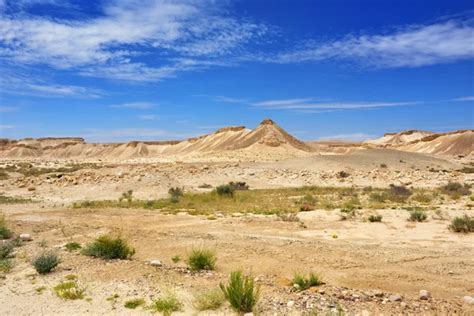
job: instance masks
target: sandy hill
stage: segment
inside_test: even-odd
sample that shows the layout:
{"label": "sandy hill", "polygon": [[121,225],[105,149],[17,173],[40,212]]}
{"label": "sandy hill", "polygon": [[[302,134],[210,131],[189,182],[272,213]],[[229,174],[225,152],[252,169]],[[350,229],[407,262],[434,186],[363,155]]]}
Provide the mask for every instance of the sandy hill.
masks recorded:
{"label": "sandy hill", "polygon": [[412,130],[408,130],[397,133],[387,133],[382,137],[378,139],[365,141],[364,143],[384,146],[395,146],[404,144],[421,139],[427,136],[435,134],[428,131]]}
{"label": "sandy hill", "polygon": [[249,154],[265,152],[269,154],[273,152],[284,153],[290,155],[298,155],[298,152],[310,152],[314,149],[292,136],[270,119],[265,119],[258,127],[252,130],[242,126],[234,126],[222,128],[213,133],[181,141],[162,141],[150,142],[135,141],[118,144],[88,144],[81,138],[31,138],[14,141],[6,140],[0,140],[0,157],[18,158],[27,157],[43,157],[72,159],[77,158],[95,158],[119,160],[146,157],[179,156],[197,154],[237,151],[245,151]]}

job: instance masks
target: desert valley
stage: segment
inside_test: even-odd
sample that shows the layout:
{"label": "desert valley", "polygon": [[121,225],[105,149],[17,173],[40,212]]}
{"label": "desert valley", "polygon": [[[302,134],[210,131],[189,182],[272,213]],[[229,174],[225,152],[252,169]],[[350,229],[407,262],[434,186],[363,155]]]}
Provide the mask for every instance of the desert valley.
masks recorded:
{"label": "desert valley", "polygon": [[[215,315],[252,312],[256,315],[377,315],[381,314],[428,315],[474,314],[474,187],[474,130],[462,130],[445,133],[409,130],[362,142],[316,141],[303,142],[292,136],[271,119],[265,119],[254,130],[241,126],[224,127],[210,134],[181,141],[137,141],[122,143],[88,143],[82,138],[52,138],[2,139],[0,145],[0,211],[4,216],[0,223],[0,276],[0,315],[48,315],[53,314],[135,315],[151,313]],[[244,303],[235,298],[230,275],[244,277],[251,290]],[[101,248],[113,243],[117,237],[119,252],[111,254]]]}

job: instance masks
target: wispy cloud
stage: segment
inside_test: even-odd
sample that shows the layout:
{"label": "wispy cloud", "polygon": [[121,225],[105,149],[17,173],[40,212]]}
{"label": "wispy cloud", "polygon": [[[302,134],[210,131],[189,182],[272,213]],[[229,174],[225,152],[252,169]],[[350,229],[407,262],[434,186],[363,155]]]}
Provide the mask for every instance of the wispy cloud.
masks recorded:
{"label": "wispy cloud", "polygon": [[145,115],[139,115],[138,118],[142,120],[158,120],[160,116],[151,114],[147,114]]}
{"label": "wispy cloud", "polygon": [[295,48],[283,53],[279,53],[274,56],[262,58],[267,62],[288,63],[314,62],[333,59],[338,60],[349,60],[369,66],[379,68],[406,67],[416,67],[465,60],[474,58],[474,45],[471,45],[474,32],[474,23],[472,19],[466,19],[458,18],[427,25],[416,25],[400,28],[390,33],[371,35],[349,35],[339,40],[324,42],[314,40],[308,41],[299,47]]}
{"label": "wispy cloud", "polygon": [[16,126],[12,125],[6,125],[0,124],[0,130],[14,129]]}
{"label": "wispy cloud", "polygon": [[341,110],[362,109],[375,108],[390,107],[410,105],[420,104],[420,102],[330,102],[324,103],[310,102],[314,99],[308,98],[302,98],[300,99],[294,99],[272,100],[251,103],[251,105],[262,108],[269,109],[278,109],[301,110],[317,109],[330,110]]}
{"label": "wispy cloud", "polygon": [[450,100],[452,101],[461,102],[470,101],[474,101],[474,96],[464,96],[466,97],[461,97]]}
{"label": "wispy cloud", "polygon": [[110,105],[109,107],[114,108],[119,108],[138,109],[150,109],[156,106],[156,104],[149,102],[133,102],[131,103],[127,103]]}

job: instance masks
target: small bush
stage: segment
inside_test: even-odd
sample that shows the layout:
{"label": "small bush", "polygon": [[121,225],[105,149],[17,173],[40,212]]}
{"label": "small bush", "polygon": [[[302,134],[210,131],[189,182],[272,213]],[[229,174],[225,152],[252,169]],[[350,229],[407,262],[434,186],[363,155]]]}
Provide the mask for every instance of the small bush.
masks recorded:
{"label": "small bush", "polygon": [[303,274],[299,273],[295,273],[292,282],[293,280],[293,286],[298,290],[302,291],[314,286],[318,286],[322,284],[322,282],[317,274],[311,272],[307,277]]}
{"label": "small bush", "polygon": [[173,312],[177,311],[181,311],[183,307],[183,305],[179,300],[177,296],[174,292],[168,291],[163,296],[158,299],[153,301],[151,305],[147,308],[155,312],[160,312],[165,316],[169,316]]}
{"label": "small bush", "polygon": [[434,196],[424,193],[420,193],[413,195],[411,198],[411,200],[416,201],[422,203],[429,203],[432,201],[433,197]]}
{"label": "small bush", "polygon": [[176,255],[171,258],[174,263],[178,263],[181,259],[182,258],[178,255]]}
{"label": "small bush", "polygon": [[104,259],[128,259],[133,256],[135,252],[134,248],[130,247],[125,239],[118,237],[114,238],[107,235],[104,235],[99,237],[93,242],[89,244],[83,249],[82,254],[89,256],[96,257]]}
{"label": "small bush", "polygon": [[445,185],[440,188],[441,192],[447,195],[454,196],[469,195],[471,192],[469,187],[467,184],[463,185],[461,183],[457,182],[449,182],[449,183]]}
{"label": "small bush", "polygon": [[405,202],[412,194],[412,193],[409,189],[404,186],[399,186],[391,184],[390,186],[387,198],[391,201],[394,202],[400,202],[398,203]]}
{"label": "small bush", "polygon": [[124,307],[130,309],[135,309],[140,306],[145,304],[145,300],[142,298],[136,298],[134,299],[128,300],[124,303]]}
{"label": "small bush", "polygon": [[247,190],[249,189],[249,185],[246,184],[246,182],[229,182],[229,186],[231,186],[236,190]]}
{"label": "small bush", "polygon": [[6,258],[2,258],[4,259],[0,259],[0,271],[5,273],[10,271],[13,267],[13,260]]}
{"label": "small bush", "polygon": [[216,186],[216,191],[219,196],[227,196],[232,197],[234,196],[235,188],[234,186],[228,184],[226,185],[221,185],[217,187]]}
{"label": "small bush", "polygon": [[452,231],[457,232],[467,233],[474,232],[474,216],[469,216],[465,214],[461,217],[455,217],[452,221],[449,227]]}
{"label": "small bush", "polygon": [[171,202],[175,203],[179,202],[180,197],[182,197],[184,193],[184,189],[179,187],[173,187],[169,189],[168,193],[170,194],[171,198]]}
{"label": "small bush", "polygon": [[8,239],[12,237],[12,233],[10,229],[7,227],[4,215],[2,213],[0,216],[0,239]]}
{"label": "small bush", "polygon": [[225,302],[225,297],[222,291],[218,288],[212,290],[199,293],[194,296],[193,303],[194,308],[199,311],[210,310],[214,310],[219,308]]}
{"label": "small bush", "polygon": [[230,273],[229,282],[227,286],[220,282],[220,287],[225,297],[228,301],[234,310],[244,313],[252,312],[253,308],[257,304],[260,294],[260,290],[259,286],[255,286],[252,276],[248,275],[243,275],[241,271],[235,271]]}
{"label": "small bush", "polygon": [[80,287],[79,286],[75,281],[70,281],[66,282],[63,282],[55,286],[53,289],[57,296],[61,298],[66,300],[70,300],[83,299],[84,295],[85,289]]}
{"label": "small bush", "polygon": [[387,165],[383,163],[381,165],[380,163],[380,168],[385,168],[383,169],[387,168]]}
{"label": "small bush", "polygon": [[200,248],[198,249],[192,249],[188,256],[187,261],[188,266],[189,265],[190,269],[194,271],[205,270],[214,270],[216,262],[215,252],[210,249]]}
{"label": "small bush", "polygon": [[384,192],[371,192],[369,196],[369,200],[373,202],[383,203],[384,202],[388,199],[388,195]]}
{"label": "small bush", "polygon": [[336,174],[338,178],[346,178],[350,176],[350,174],[348,172],[344,171],[340,171]]}
{"label": "small bush", "polygon": [[382,220],[382,215],[376,214],[378,215],[370,215],[368,218],[369,222],[381,222]]}
{"label": "small bush", "polygon": [[282,211],[276,213],[277,217],[282,221],[287,222],[299,222],[301,221],[298,216],[298,214],[294,212]]}
{"label": "small bush", "polygon": [[427,218],[425,211],[419,209],[415,209],[408,212],[410,213],[408,221],[418,222],[422,222],[426,220]]}
{"label": "small bush", "polygon": [[60,262],[60,261],[59,257],[55,254],[51,252],[45,252],[40,255],[34,259],[32,263],[34,267],[39,274],[46,274],[51,272]]}
{"label": "small bush", "polygon": [[133,190],[129,190],[126,192],[122,193],[122,195],[119,199],[120,203],[121,202],[125,200],[129,203],[131,203],[133,199]]}
{"label": "small bush", "polygon": [[65,247],[66,249],[71,252],[74,251],[78,250],[82,248],[81,244],[80,244],[76,242],[70,242],[65,245]]}
{"label": "small bush", "polygon": [[11,254],[14,248],[14,246],[13,242],[8,242],[6,243],[2,243],[4,244],[0,245],[0,259],[4,259],[9,257]]}

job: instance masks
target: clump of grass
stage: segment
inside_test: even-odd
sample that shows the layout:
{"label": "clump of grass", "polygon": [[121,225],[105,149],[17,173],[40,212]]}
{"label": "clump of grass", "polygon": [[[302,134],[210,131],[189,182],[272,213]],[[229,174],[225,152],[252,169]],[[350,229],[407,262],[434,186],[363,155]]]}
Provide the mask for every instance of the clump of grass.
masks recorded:
{"label": "clump of grass", "polygon": [[65,246],[66,249],[71,252],[74,251],[78,250],[82,248],[81,244],[80,244],[76,242],[68,242]]}
{"label": "clump of grass", "polygon": [[4,259],[9,257],[11,254],[14,248],[14,246],[13,242],[8,242],[6,243],[2,243],[4,244],[0,245],[0,259]]}
{"label": "clump of grass", "polygon": [[411,200],[422,203],[429,203],[433,200],[433,196],[426,193],[417,193],[411,197]]}
{"label": "clump of grass", "polygon": [[449,229],[450,229],[455,232],[459,232],[466,233],[474,232],[474,216],[469,216],[465,214],[461,217],[456,217],[452,220],[450,226],[449,224]]}
{"label": "clump of grass", "polygon": [[219,308],[225,302],[225,297],[222,291],[218,288],[215,289],[199,293],[194,296],[193,303],[194,308],[199,311],[210,310],[214,310]]}
{"label": "clump of grass", "polygon": [[0,214],[0,239],[6,239],[11,238],[13,234],[12,233],[10,229],[7,226],[5,218],[3,214]]}
{"label": "clump of grass", "polygon": [[386,202],[384,201],[388,199],[388,197],[387,193],[383,192],[371,192],[369,196],[369,200],[373,202],[381,203]]}
{"label": "clump of grass", "polygon": [[11,271],[11,268],[12,270],[14,264],[13,260],[12,260],[8,258],[4,258],[0,259],[0,271],[5,272],[5,273]]}
{"label": "clump of grass", "polygon": [[177,311],[181,311],[183,307],[183,305],[179,300],[175,292],[171,291],[167,291],[164,295],[157,299],[152,302],[148,309],[155,312],[160,312],[165,316],[169,316],[173,312]]}
{"label": "clump of grass", "polygon": [[19,197],[16,197],[6,196],[0,193],[0,204],[16,204],[27,203],[32,202],[32,200]]}
{"label": "clump of grass", "polygon": [[421,222],[426,221],[427,217],[426,212],[420,209],[415,208],[415,209],[409,211],[409,215],[410,213],[408,220],[410,221],[417,222]]}
{"label": "clump of grass", "polygon": [[64,279],[69,281],[73,281],[78,279],[77,275],[71,274],[69,274],[65,276]]}
{"label": "clump of grass", "polygon": [[40,286],[42,287],[35,288],[35,292],[38,294],[41,294],[47,289],[46,286]]}
{"label": "clump of grass", "polygon": [[124,307],[130,309],[136,309],[136,308],[145,304],[145,300],[142,298],[137,298],[128,300],[124,303]]}
{"label": "clump of grass", "polygon": [[36,270],[39,274],[45,274],[49,273],[60,263],[60,259],[55,253],[51,252],[44,252],[38,256],[33,260],[32,264]]}
{"label": "clump of grass", "polygon": [[133,190],[129,190],[126,192],[122,193],[122,195],[119,199],[119,202],[121,202],[125,200],[126,201],[129,203],[131,203],[133,199]]}
{"label": "clump of grass", "polygon": [[230,273],[229,281],[227,286],[220,282],[220,287],[225,297],[232,307],[236,311],[244,313],[252,312],[259,299],[260,295],[260,287],[255,285],[252,276],[248,275],[243,275],[241,271],[235,271]]}
{"label": "clump of grass", "polygon": [[221,185],[217,187],[216,188],[216,193],[220,196],[225,196],[232,197],[234,196],[235,188],[233,185],[225,184],[227,185]]}
{"label": "clump of grass", "polygon": [[182,258],[178,255],[175,255],[171,258],[174,263],[178,263],[181,259]]}
{"label": "clump of grass", "polygon": [[207,270],[214,270],[216,263],[216,258],[215,253],[213,250],[205,248],[197,248],[190,250],[192,251],[188,254],[187,263],[192,271]]}
{"label": "clump of grass", "polygon": [[378,214],[376,215],[370,215],[368,218],[369,222],[381,222],[382,220],[382,215]]}
{"label": "clump of grass", "polygon": [[96,257],[104,259],[128,259],[132,257],[135,252],[134,248],[131,247],[126,240],[120,237],[120,236],[115,238],[107,235],[102,235],[89,244],[82,250],[82,254],[89,256]]}
{"label": "clump of grass", "polygon": [[300,222],[300,220],[297,213],[295,212],[282,211],[277,213],[276,212],[277,217],[282,221],[287,222]]}
{"label": "clump of grass", "polygon": [[458,197],[464,195],[468,195],[471,193],[469,185],[466,184],[462,185],[461,183],[457,182],[449,182],[449,183],[441,187],[440,186],[440,191],[443,193],[452,197]]}
{"label": "clump of grass", "polygon": [[302,291],[314,286],[318,286],[322,284],[322,282],[318,274],[312,272],[307,275],[307,276],[301,273],[296,273],[294,274],[292,282],[293,282],[293,286],[298,290]]}
{"label": "clump of grass", "polygon": [[171,187],[168,191],[171,197],[171,202],[175,203],[179,202],[180,197],[182,197],[184,193],[184,189],[179,187]]}
{"label": "clump of grass", "polygon": [[412,194],[411,190],[410,190],[404,186],[403,185],[399,186],[391,184],[389,188],[387,199],[393,202],[396,202],[401,203],[406,201]]}
{"label": "clump of grass", "polygon": [[63,282],[55,286],[53,289],[57,296],[63,299],[68,300],[72,300],[83,299],[84,295],[85,289],[80,287],[75,281],[66,281],[68,282]]}

